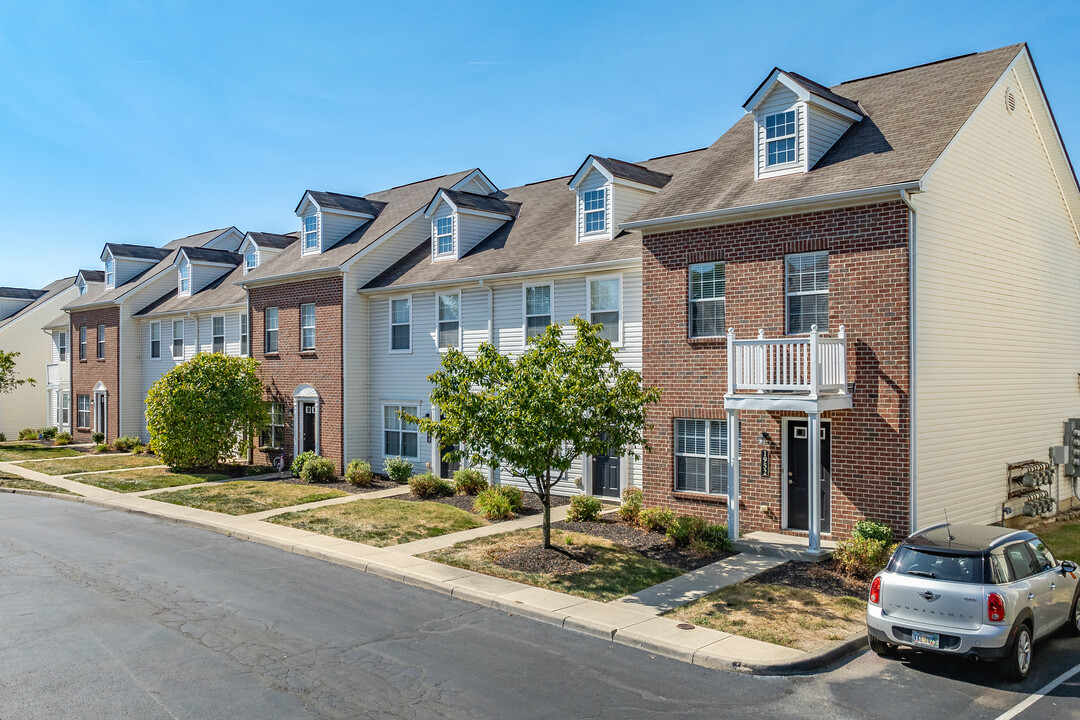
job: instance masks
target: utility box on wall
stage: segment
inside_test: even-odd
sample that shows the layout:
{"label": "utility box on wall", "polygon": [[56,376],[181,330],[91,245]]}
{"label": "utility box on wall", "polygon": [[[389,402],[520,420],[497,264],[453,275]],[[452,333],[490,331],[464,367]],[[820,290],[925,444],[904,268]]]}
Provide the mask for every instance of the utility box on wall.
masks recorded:
{"label": "utility box on wall", "polygon": [[1065,422],[1064,431],[1063,443],[1066,449],[1067,456],[1063,471],[1066,476],[1076,477],[1080,475],[1080,419],[1076,418],[1071,418]]}

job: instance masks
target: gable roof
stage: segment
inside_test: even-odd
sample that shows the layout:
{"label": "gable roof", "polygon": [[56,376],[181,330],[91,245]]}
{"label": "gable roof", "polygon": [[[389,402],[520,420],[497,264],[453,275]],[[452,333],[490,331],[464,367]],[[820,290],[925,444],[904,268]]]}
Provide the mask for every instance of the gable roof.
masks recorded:
{"label": "gable roof", "polygon": [[572,189],[576,188],[584,179],[587,174],[586,168],[592,165],[599,166],[602,173],[610,175],[612,180],[616,178],[643,185],[659,188],[663,187],[671,180],[671,175],[650,169],[640,164],[589,154],[571,177],[567,183]]}
{"label": "gable roof", "polygon": [[[43,289],[30,291],[37,294],[32,302],[0,322],[0,328],[6,327],[21,317],[41,307],[61,293],[74,285],[76,279],[75,275],[56,280],[47,285]],[[11,289],[9,288],[0,288],[0,291]]]}
{"label": "gable roof", "polygon": [[[525,272],[541,272],[560,268],[622,261],[631,262],[640,260],[642,253],[642,235],[636,231],[623,231],[611,240],[577,243],[577,197],[566,189],[567,176],[504,190],[504,202],[520,205],[516,217],[502,225],[463,256],[452,262],[432,262],[430,238],[367,284],[364,289],[392,288],[427,283],[447,282]],[[693,165],[703,149],[657,158],[638,164],[649,171],[667,175],[676,174]]]}
{"label": "gable roof", "polygon": [[105,249],[109,251],[114,258],[127,258],[143,260],[159,261],[170,254],[170,250],[165,248],[159,248],[151,246],[128,244],[106,243]]}
{"label": "gable roof", "polygon": [[33,301],[45,294],[45,290],[23,288],[5,287],[0,287],[0,298],[14,300],[18,300]]}
{"label": "gable roof", "polygon": [[137,317],[150,318],[181,313],[203,311],[238,306],[246,307],[247,297],[246,290],[235,282],[243,276],[243,267],[240,266],[226,272],[203,288],[186,296],[180,297],[175,286],[168,292],[133,314]]}
{"label": "gable roof", "polygon": [[445,188],[439,188],[431,202],[427,207],[426,212],[431,212],[440,196],[445,197],[458,209],[469,210],[505,215],[512,217],[517,214],[520,204],[497,197],[488,195],[481,195],[465,191],[453,190]]}
{"label": "gable roof", "polygon": [[260,232],[249,232],[247,237],[251,239],[254,244],[261,248],[265,248],[284,249],[297,240],[296,235],[284,235],[272,233]]}
{"label": "gable roof", "polygon": [[307,190],[296,208],[297,212],[303,206],[305,199],[309,198],[322,210],[337,210],[374,216],[378,214],[381,209],[378,204],[371,201],[367,198],[330,192]]}
{"label": "gable roof", "polygon": [[807,93],[828,101],[858,115],[863,115],[863,111],[855,101],[837,94],[828,88],[800,74],[774,67],[767,76],[744,103],[743,108],[748,111],[754,110],[756,105],[765,97],[765,91],[771,90],[776,81],[782,77]]}
{"label": "gable roof", "polygon": [[752,115],[745,115],[703,153],[695,165],[677,176],[629,219],[631,224],[770,203],[918,181],[924,175],[1024,46],[1016,45],[845,82],[830,89],[834,93],[858,102],[866,116],[850,127],[809,172],[754,180],[755,147]]}
{"label": "gable roof", "polygon": [[188,247],[184,246],[180,250],[190,261],[215,263],[233,265],[239,264],[242,260],[242,256],[234,252],[197,247]]}
{"label": "gable roof", "polygon": [[105,274],[103,270],[80,270],[78,274],[87,282],[103,283]]}
{"label": "gable roof", "polygon": [[200,247],[230,231],[241,232],[234,226],[216,229],[197,233],[170,241],[162,246],[163,249],[170,250],[175,250],[182,246],[195,247]]}

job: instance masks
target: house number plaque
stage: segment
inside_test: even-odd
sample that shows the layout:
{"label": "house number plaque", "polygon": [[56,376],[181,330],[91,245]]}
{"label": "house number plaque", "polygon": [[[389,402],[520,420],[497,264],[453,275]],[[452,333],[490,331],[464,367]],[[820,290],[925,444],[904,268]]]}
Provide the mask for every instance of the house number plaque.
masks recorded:
{"label": "house number plaque", "polygon": [[766,449],[762,449],[760,457],[760,473],[761,477],[769,477],[770,473],[770,452]]}

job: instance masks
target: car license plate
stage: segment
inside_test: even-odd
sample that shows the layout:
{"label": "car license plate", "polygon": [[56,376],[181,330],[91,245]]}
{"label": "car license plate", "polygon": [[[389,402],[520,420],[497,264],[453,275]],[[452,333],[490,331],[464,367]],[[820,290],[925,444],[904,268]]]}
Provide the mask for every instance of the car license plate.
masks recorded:
{"label": "car license plate", "polygon": [[916,646],[928,647],[936,649],[940,647],[940,639],[938,634],[926,633],[917,631],[913,631],[913,645]]}

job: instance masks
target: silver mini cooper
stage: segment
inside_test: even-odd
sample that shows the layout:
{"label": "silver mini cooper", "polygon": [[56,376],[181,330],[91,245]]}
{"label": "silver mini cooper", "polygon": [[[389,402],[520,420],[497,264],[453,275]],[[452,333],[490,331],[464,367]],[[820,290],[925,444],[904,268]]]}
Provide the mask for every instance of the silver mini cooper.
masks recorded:
{"label": "silver mini cooper", "polygon": [[869,647],[880,656],[891,657],[899,646],[999,663],[1002,674],[1011,679],[1022,679],[1030,672],[1033,643],[1064,627],[1073,635],[1080,635],[1080,617],[1077,610],[1080,582],[1076,564],[1070,561],[1057,562],[1047,547],[1033,533],[998,527],[939,524],[918,531],[902,541],[885,569],[872,580],[867,608]]}

